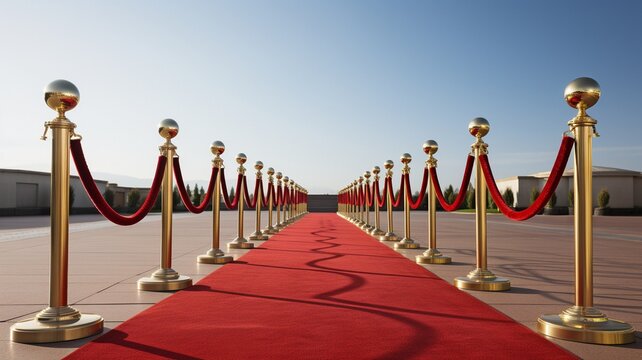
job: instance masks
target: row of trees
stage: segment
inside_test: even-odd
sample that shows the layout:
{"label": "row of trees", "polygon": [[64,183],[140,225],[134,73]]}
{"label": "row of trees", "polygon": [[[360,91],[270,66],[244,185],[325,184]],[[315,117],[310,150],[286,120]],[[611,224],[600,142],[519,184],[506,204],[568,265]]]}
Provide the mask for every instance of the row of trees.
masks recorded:
{"label": "row of trees", "polygon": [[[139,207],[143,199],[140,192],[135,188],[128,193],[126,207],[121,210],[136,211]],[[193,191],[188,183],[186,191],[193,203],[198,204],[201,202],[205,195],[205,190],[196,183]],[[182,205],[179,193],[177,187],[174,185],[172,200],[174,209]],[[110,189],[106,189],[103,195],[107,203],[112,207],[114,207],[114,192]],[[162,198],[160,194],[157,198],[152,210],[160,210]],[[70,198],[70,204],[73,203],[73,194]]]}

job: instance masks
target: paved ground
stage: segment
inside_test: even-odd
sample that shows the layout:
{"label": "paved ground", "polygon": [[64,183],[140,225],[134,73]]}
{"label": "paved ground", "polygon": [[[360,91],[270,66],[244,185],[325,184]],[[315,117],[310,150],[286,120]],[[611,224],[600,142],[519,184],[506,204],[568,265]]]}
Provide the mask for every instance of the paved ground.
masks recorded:
{"label": "paved ground", "polygon": [[[135,281],[159,268],[160,222],[156,215],[132,227],[114,226],[97,216],[72,217],[70,249],[69,303],[83,312],[102,314],[107,330],[171,294],[137,291]],[[571,216],[538,216],[526,222],[516,223],[498,215],[489,217],[489,267],[496,275],[510,278],[513,286],[512,291],[499,293],[470,292],[475,296],[527,326],[534,329],[538,315],[545,313],[558,313],[573,303],[573,237]],[[53,344],[31,345],[9,342],[9,328],[15,321],[32,316],[48,304],[49,241],[46,217],[6,217],[0,219],[0,314],[0,359],[58,359],[90,339]],[[595,217],[595,305],[610,317],[628,322],[638,329],[642,329],[642,224],[640,217]],[[174,224],[173,269],[197,281],[219,267],[215,265],[198,265],[195,258],[211,246],[211,212],[199,215],[178,214]],[[470,214],[439,214],[438,219],[438,248],[454,259],[452,265],[431,265],[426,267],[450,283],[454,277],[466,275],[474,265],[474,217]],[[602,346],[552,340],[585,359],[642,359],[642,336],[638,330],[638,343],[621,346]],[[426,212],[413,212],[412,217],[412,237],[426,247]],[[229,242],[236,233],[236,212],[222,212],[222,239]],[[254,212],[246,212],[246,236],[254,230]],[[395,213],[395,227],[402,236],[402,213]],[[411,260],[424,250],[403,250]],[[246,251],[237,250],[229,253],[237,257]],[[426,306],[430,307],[430,299],[426,299]]]}

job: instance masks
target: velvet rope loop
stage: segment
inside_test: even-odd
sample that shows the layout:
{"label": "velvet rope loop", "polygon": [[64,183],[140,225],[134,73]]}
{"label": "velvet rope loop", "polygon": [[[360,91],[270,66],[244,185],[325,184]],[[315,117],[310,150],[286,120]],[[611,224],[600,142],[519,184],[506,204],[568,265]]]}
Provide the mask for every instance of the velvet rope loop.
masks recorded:
{"label": "velvet rope loop", "polygon": [[250,197],[247,184],[247,180],[245,176],[244,177],[244,192],[245,202],[247,206],[251,209],[254,209],[256,206],[258,197],[257,194],[262,193],[262,182],[261,180],[257,178],[255,182],[254,195],[252,198]]}
{"label": "velvet rope loop", "polygon": [[277,204],[278,206],[282,206],[284,203],[284,201],[283,190],[281,186],[277,186],[276,193]]}
{"label": "velvet rope loop", "polygon": [[415,200],[412,199],[412,194],[409,176],[408,173],[405,178],[406,196],[407,196],[409,203],[411,209],[416,209],[420,207],[422,203],[425,196],[429,171],[428,168],[424,168],[424,172],[422,182],[421,189],[419,192],[418,198]]}
{"label": "velvet rope loop", "polygon": [[225,204],[228,209],[232,210],[236,209],[238,204],[240,192],[240,188],[244,177],[242,174],[238,174],[234,197],[232,201],[230,201],[226,184],[224,173],[224,168],[221,168],[219,174],[221,182],[221,190]]}
{"label": "velvet rope loop", "polygon": [[404,195],[405,181],[406,174],[402,174],[401,177],[401,183],[400,187],[399,192],[397,195],[396,200],[394,195],[392,182],[392,178],[387,178],[389,196],[391,197],[392,207],[393,208],[400,206]]}
{"label": "velvet rope loop", "polygon": [[539,212],[547,203],[557,187],[562,176],[575,141],[572,137],[564,136],[556,159],[547,181],[541,193],[535,201],[526,209],[519,211],[513,210],[504,200],[498,188],[493,175],[487,155],[482,155],[478,158],[490,193],[499,210],[507,217],[512,220],[519,221],[527,220]]}
{"label": "velvet rope loop", "polygon": [[193,213],[198,214],[202,213],[206,208],[209,205],[214,187],[216,177],[218,172],[218,168],[214,167],[212,169],[207,191],[204,198],[199,205],[194,205],[187,192],[185,187],[178,157],[174,157],[173,161],[174,173],[177,188],[181,199],[187,210]]}
{"label": "velvet rope loop", "polygon": [[70,143],[73,160],[84,188],[95,207],[104,217],[116,224],[125,226],[136,224],[146,216],[153,206],[159,193],[164,173],[167,160],[165,156],[159,156],[157,166],[152,184],[145,200],[134,214],[127,216],[122,215],[115,211],[106,201],[96,185],[86,162],[80,139],[72,139]]}
{"label": "velvet rope loop", "polygon": [[377,205],[379,208],[383,207],[386,201],[387,195],[387,180],[384,180],[384,185],[383,194],[380,194],[379,184],[379,180],[375,180],[373,184],[373,191],[375,194],[374,198],[376,199]]}
{"label": "velvet rope loop", "polygon": [[469,182],[472,171],[473,164],[475,159],[473,155],[469,155],[467,159],[466,167],[464,173],[458,195],[451,205],[449,204],[443,195],[439,182],[436,169],[435,167],[430,168],[430,175],[432,182],[437,198],[441,205],[444,210],[450,212],[458,209],[461,205],[465,199]]}

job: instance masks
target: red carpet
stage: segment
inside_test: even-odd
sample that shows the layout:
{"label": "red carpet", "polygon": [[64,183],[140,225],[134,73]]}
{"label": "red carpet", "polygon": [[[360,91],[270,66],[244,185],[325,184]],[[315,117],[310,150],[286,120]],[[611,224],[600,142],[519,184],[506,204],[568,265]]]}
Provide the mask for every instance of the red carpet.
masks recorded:
{"label": "red carpet", "polygon": [[179,292],[127,321],[108,333],[72,353],[67,359],[418,359],[567,359],[576,357],[471,296],[459,290],[403,257],[334,214],[310,214],[241,258],[238,263],[226,265],[190,288]]}

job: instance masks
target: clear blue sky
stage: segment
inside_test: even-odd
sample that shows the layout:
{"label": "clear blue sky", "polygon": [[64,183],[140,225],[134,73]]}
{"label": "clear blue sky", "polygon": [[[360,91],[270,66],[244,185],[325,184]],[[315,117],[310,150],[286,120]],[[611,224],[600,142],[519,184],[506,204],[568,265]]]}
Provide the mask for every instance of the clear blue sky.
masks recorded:
{"label": "clear blue sky", "polygon": [[476,116],[487,117],[493,129],[485,139],[490,145],[490,157],[497,178],[549,170],[567,122],[576,112],[563,102],[562,91],[569,81],[580,76],[592,76],[602,85],[603,97],[589,113],[599,121],[594,157],[596,165],[642,170],[642,121],[638,106],[642,98],[642,2],[636,1],[323,1],[2,1],[0,8],[2,55],[0,59],[0,119],[2,126],[0,167],[49,171],[51,141],[41,142],[42,124],[56,115],[44,105],[42,89],[50,81],[61,78],[74,82],[81,91],[80,105],[67,116],[78,125],[91,170],[146,179],[152,177],[160,139],[156,126],[164,118],[174,118],[182,127],[176,141],[185,179],[207,179],[210,171],[210,143],[215,140],[225,141],[228,176],[233,175],[235,153],[246,152],[250,166],[257,159],[289,176],[313,192],[334,192],[369,168],[394,159],[398,175],[400,154],[412,153],[415,184],[425,157],[420,147],[427,138],[439,141],[439,170],[443,185],[458,184],[472,138],[467,131],[467,123]]}

